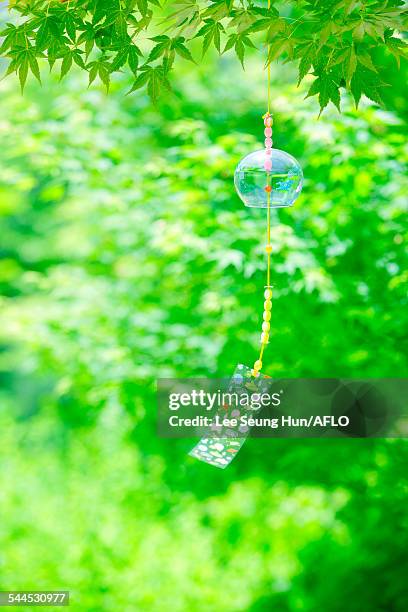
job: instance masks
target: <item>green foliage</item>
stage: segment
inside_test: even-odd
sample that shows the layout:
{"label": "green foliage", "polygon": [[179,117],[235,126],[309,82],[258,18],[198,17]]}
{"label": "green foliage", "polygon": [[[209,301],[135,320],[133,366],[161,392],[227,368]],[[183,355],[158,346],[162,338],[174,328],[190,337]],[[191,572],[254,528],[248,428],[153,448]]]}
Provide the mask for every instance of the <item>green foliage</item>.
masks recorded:
{"label": "green foliage", "polygon": [[[265,89],[258,58],[247,55],[247,79],[236,79],[239,62],[232,56],[223,58],[222,70],[217,70],[217,55],[210,47],[204,65],[191,70],[186,61],[174,75],[175,97],[164,96],[156,111],[145,95],[123,97],[122,88],[132,88],[133,79],[123,75],[108,97],[97,87],[82,91],[79,65],[62,82],[44,75],[42,88],[33,79],[21,98],[18,80],[1,81],[0,164],[1,303],[0,404],[0,588],[69,588],[72,608],[81,612],[161,612],[166,606],[177,612],[234,612],[407,611],[406,511],[408,446],[405,440],[249,440],[227,471],[215,470],[186,456],[194,440],[166,440],[156,437],[155,383],[158,376],[229,375],[239,360],[250,364],[257,355],[265,269],[264,243],[265,211],[245,209],[235,194],[232,179],[237,159],[262,145],[263,124],[260,115]],[[393,57],[386,66],[395,82],[387,91],[387,113],[364,99],[357,114],[346,99],[343,116],[331,108],[318,120],[305,83],[294,89],[295,71],[272,69],[272,90],[276,92],[275,143],[299,159],[306,175],[304,192],[292,209],[275,212],[272,216],[274,309],[271,343],[265,356],[265,372],[276,376],[407,376],[406,141],[404,79],[392,74]]]}
{"label": "green foliage", "polygon": [[[10,60],[7,73],[17,73],[23,89],[29,72],[40,80],[40,65],[47,61],[51,69],[57,64],[62,79],[74,64],[89,73],[89,84],[98,77],[109,90],[111,74],[121,71],[127,66],[136,78],[130,92],[147,85],[149,96],[156,102],[160,94],[170,89],[169,74],[177,56],[193,62],[196,54],[196,39],[202,41],[201,57],[213,46],[221,54],[233,49],[243,66],[247,49],[255,48],[258,43],[268,48],[257,55],[267,57],[267,63],[280,59],[299,63],[299,82],[310,72],[315,78],[307,95],[318,96],[320,112],[331,102],[340,110],[340,91],[343,87],[351,92],[357,106],[363,94],[381,105],[383,89],[387,82],[384,66],[372,55],[378,48],[393,54],[399,67],[401,57],[406,56],[406,46],[400,35],[406,26],[407,14],[402,0],[322,0],[292,1],[281,5],[273,1],[269,10],[264,2],[235,2],[231,0],[184,0],[161,7],[159,0],[22,0],[9,2],[13,13],[19,13],[20,19],[8,24],[3,33],[4,39],[0,52]],[[149,38],[149,33],[161,32]]]}

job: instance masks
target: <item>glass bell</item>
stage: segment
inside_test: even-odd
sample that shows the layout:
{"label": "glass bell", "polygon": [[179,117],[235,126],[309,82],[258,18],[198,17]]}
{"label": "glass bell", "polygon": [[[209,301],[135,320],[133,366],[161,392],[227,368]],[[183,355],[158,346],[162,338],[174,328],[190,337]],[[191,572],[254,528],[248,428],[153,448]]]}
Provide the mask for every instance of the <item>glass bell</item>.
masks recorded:
{"label": "glass bell", "polygon": [[[267,191],[265,187],[270,186],[270,208],[291,207],[299,195],[303,185],[303,174],[300,166],[296,159],[287,153],[278,149],[263,149],[251,153],[244,157],[237,165],[234,176],[234,182],[237,193],[247,207],[267,208]],[[264,169],[271,167],[271,170]]]}

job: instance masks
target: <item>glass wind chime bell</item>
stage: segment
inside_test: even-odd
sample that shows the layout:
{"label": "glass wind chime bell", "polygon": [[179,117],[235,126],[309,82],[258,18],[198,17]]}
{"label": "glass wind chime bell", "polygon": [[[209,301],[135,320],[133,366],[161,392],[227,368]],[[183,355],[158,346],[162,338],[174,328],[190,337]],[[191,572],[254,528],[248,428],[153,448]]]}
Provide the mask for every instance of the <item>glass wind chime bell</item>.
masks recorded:
{"label": "glass wind chime bell", "polygon": [[[268,389],[268,376],[261,374],[264,350],[269,342],[271,324],[273,287],[271,283],[271,255],[273,248],[271,241],[271,209],[288,207],[292,206],[302,190],[303,182],[303,171],[296,159],[286,152],[273,148],[272,134],[273,118],[270,112],[270,67],[268,64],[268,110],[263,116],[265,143],[265,148],[248,154],[237,165],[234,176],[235,189],[246,207],[266,209],[266,283],[264,287],[264,306],[259,355],[251,368],[241,364],[237,366],[228,387],[229,393],[262,393]],[[202,438],[189,454],[197,459],[218,467],[224,468],[228,466],[245,441],[249,429],[238,426],[236,429],[217,427],[215,432],[209,430],[208,436]],[[238,420],[243,411],[236,405],[229,406],[223,405],[222,410],[223,417],[233,417]]]}
{"label": "glass wind chime bell", "polygon": [[268,191],[270,194],[269,208],[280,208],[292,206],[300,193],[303,182],[303,174],[301,168],[295,158],[283,151],[272,148],[272,116],[268,113],[264,117],[265,131],[265,148],[251,153],[244,157],[237,166],[234,177],[235,188],[239,196],[246,206],[257,208],[268,208]]}
{"label": "glass wind chime bell", "polygon": [[272,305],[272,286],[270,280],[271,259],[272,247],[270,236],[270,209],[275,208],[291,207],[299,195],[303,185],[303,172],[297,160],[289,154],[273,147],[272,134],[273,118],[269,110],[270,86],[270,76],[268,67],[268,110],[263,117],[264,126],[265,148],[249,154],[242,159],[237,165],[234,176],[235,187],[239,196],[246,206],[254,208],[267,208],[267,225],[265,250],[267,259],[267,271],[266,284],[264,288],[264,307],[261,340],[261,347],[259,359],[255,363],[251,373],[257,377],[262,367],[262,358],[265,347],[269,340],[270,324]]}

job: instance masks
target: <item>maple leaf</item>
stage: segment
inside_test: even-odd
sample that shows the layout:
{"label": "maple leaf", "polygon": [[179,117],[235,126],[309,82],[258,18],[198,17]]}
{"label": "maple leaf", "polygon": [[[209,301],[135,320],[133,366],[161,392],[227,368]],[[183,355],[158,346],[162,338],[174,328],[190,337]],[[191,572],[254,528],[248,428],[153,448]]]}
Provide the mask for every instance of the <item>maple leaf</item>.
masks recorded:
{"label": "maple leaf", "polygon": [[379,78],[377,74],[370,70],[359,67],[354,74],[350,85],[352,94],[354,98],[356,106],[357,108],[362,95],[362,94],[378,104],[383,105],[383,102],[380,91],[386,84]]}
{"label": "maple leaf", "polygon": [[340,96],[339,87],[337,83],[330,74],[321,73],[312,84],[306,96],[306,98],[311,96],[318,95],[320,110],[319,117],[323,110],[328,104],[331,101],[337,108],[340,112]]}

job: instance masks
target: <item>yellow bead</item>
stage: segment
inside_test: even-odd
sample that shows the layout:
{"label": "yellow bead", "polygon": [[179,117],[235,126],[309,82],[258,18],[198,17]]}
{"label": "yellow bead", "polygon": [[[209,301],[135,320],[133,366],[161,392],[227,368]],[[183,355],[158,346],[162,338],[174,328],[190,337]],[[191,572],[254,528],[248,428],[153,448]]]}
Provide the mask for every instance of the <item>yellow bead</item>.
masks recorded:
{"label": "yellow bead", "polygon": [[268,244],[268,246],[267,244],[265,248],[266,252],[266,253],[270,254],[272,251],[272,245]]}
{"label": "yellow bead", "polygon": [[262,333],[261,336],[261,343],[264,344],[268,343],[269,338],[269,334],[267,333]]}
{"label": "yellow bead", "polygon": [[261,370],[262,366],[262,361],[260,360],[256,360],[258,361],[255,361],[254,365],[254,369],[257,370]]}
{"label": "yellow bead", "polygon": [[271,317],[271,313],[270,311],[266,311],[263,313],[263,317],[264,321],[270,321]]}
{"label": "yellow bead", "polygon": [[272,308],[272,304],[270,300],[266,300],[264,303],[264,309],[270,311]]}
{"label": "yellow bead", "polygon": [[270,328],[270,323],[266,321],[264,321],[262,325],[262,330],[265,332],[269,332]]}
{"label": "yellow bead", "polygon": [[270,289],[266,289],[264,293],[265,300],[266,299],[271,299],[272,297],[272,290]]}

